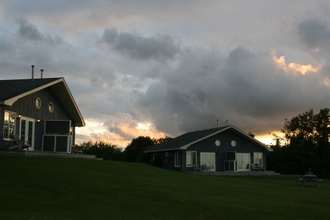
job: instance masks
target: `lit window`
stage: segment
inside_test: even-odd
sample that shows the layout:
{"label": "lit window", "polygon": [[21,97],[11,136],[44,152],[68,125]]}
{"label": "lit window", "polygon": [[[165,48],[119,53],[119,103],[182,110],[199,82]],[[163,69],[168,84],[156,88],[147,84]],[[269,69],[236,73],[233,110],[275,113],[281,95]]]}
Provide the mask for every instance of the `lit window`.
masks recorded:
{"label": "lit window", "polygon": [[3,139],[10,140],[12,140],[14,135],[16,119],[16,113],[12,112],[6,111],[4,113],[4,124],[3,135]]}
{"label": "lit window", "polygon": [[41,108],[41,99],[40,98],[36,98],[35,103],[36,108],[39,109]]}
{"label": "lit window", "polygon": [[51,114],[54,110],[54,106],[52,102],[50,102],[48,106],[48,109]]}
{"label": "lit window", "polygon": [[254,160],[254,164],[256,164],[260,166],[263,166],[263,153],[261,152],[254,152],[253,154]]}
{"label": "lit window", "polygon": [[186,167],[191,167],[197,165],[197,152],[195,151],[187,151],[186,154]]}

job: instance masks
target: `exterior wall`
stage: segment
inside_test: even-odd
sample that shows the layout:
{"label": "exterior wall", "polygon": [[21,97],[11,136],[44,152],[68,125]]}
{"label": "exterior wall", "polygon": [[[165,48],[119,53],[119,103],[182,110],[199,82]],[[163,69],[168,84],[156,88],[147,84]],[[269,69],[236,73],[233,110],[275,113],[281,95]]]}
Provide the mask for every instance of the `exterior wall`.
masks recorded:
{"label": "exterior wall", "polygon": [[[227,151],[235,151],[238,153],[250,153],[251,159],[250,157],[251,164],[252,162],[253,152],[263,152],[263,162],[265,168],[266,164],[266,149],[260,147],[256,145],[251,141],[239,135],[238,135],[231,131],[225,131],[221,133],[190,146],[186,151],[197,151],[197,163],[200,164],[200,152],[216,152],[216,171],[225,171],[224,167],[225,155]],[[221,141],[221,146],[216,146],[215,143],[216,139]],[[238,143],[234,148],[231,144],[232,139]],[[185,170],[192,170],[188,166]]]}
{"label": "exterior wall", "polygon": [[[162,164],[162,168],[168,169],[170,170],[181,171],[185,171],[185,159],[182,159],[183,157],[185,158],[185,151],[168,151],[164,152],[150,153],[150,163],[153,164],[153,158],[156,154],[159,158],[160,157]],[[175,152],[179,152],[181,153],[181,163],[180,167],[176,167],[174,161],[174,154]],[[165,156],[166,152],[172,153],[171,154],[171,156]]]}
{"label": "exterior wall", "polygon": [[[44,124],[45,120],[71,120],[69,116],[57,98],[52,92],[50,88],[47,88],[42,90],[22,98],[17,100],[12,106],[0,106],[0,132],[1,136],[0,141],[0,149],[5,148],[11,145],[8,141],[4,141],[2,137],[3,133],[3,122],[4,110],[15,112],[23,117],[27,117],[35,119],[40,119],[40,122],[35,122],[34,150],[41,150],[42,144],[42,137],[44,133]],[[37,98],[41,98],[41,107],[38,109],[35,104]],[[48,108],[49,102],[52,102],[55,110],[51,113]],[[16,129],[15,127],[16,134],[18,134],[19,128],[19,120],[21,119],[16,119]],[[73,138],[74,136],[74,128],[73,130]],[[72,127],[74,124],[72,121]]]}

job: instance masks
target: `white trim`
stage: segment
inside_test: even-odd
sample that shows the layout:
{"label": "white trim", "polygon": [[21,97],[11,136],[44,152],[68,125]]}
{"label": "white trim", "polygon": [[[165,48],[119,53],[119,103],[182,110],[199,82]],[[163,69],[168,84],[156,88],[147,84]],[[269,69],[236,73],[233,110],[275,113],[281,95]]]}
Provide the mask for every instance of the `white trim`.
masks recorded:
{"label": "white trim", "polygon": [[17,100],[26,96],[32,94],[41,90],[45,88],[49,87],[58,83],[64,80],[63,78],[60,78],[56,80],[46,84],[38,87],[34,89],[30,90],[26,92],[13,97],[4,101],[4,104],[10,106],[12,106]]}
{"label": "white trim", "polygon": [[181,150],[185,150],[193,144],[194,144],[208,138],[213,136],[226,130],[230,128],[231,127],[227,127],[223,129],[209,135],[205,136],[204,137],[189,143],[180,147]]}

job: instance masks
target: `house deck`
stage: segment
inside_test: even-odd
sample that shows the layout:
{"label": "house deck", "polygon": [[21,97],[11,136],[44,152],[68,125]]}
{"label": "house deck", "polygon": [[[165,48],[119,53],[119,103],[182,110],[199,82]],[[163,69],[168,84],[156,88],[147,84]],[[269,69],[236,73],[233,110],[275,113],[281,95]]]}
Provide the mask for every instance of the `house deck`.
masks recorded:
{"label": "house deck", "polygon": [[52,157],[71,158],[76,158],[91,159],[95,159],[99,160],[101,158],[96,158],[96,156],[94,155],[77,154],[71,153],[50,152],[38,151],[23,151],[25,150],[18,151],[20,150],[12,151],[6,150],[2,150],[1,149],[0,154],[12,155],[16,155],[35,156]]}
{"label": "house deck", "polygon": [[224,172],[216,171],[204,171],[200,172],[196,171],[198,172],[186,172],[189,173],[199,175],[208,175],[225,176],[269,176],[280,175],[280,173],[276,173],[273,171],[248,171],[240,172],[222,171]]}

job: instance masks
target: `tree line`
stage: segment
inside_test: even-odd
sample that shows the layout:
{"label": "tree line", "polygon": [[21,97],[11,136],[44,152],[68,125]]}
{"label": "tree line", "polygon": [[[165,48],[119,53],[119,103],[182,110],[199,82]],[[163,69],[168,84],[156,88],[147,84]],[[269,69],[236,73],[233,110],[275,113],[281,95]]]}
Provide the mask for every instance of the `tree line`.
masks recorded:
{"label": "tree line", "polygon": [[276,144],[272,146],[273,152],[268,152],[267,157],[267,170],[273,170],[282,174],[296,174],[300,175],[305,174],[311,167],[312,173],[324,178],[330,178],[330,144],[329,140],[330,136],[330,113],[328,108],[325,108],[316,113],[312,109],[292,118],[290,120],[286,118],[284,122],[284,126],[282,130],[282,136],[274,135],[273,133]]}
{"label": "tree line", "polygon": [[149,163],[149,158],[144,153],[145,150],[155,145],[160,144],[171,139],[171,138],[166,136],[163,138],[155,139],[148,136],[140,136],[133,139],[129,145],[123,150],[123,149],[114,145],[100,141],[101,142],[91,142],[93,141],[84,142],[80,145],[76,145],[75,148],[78,152],[80,151],[85,154],[96,155],[97,158],[101,158],[104,160],[113,160],[117,161],[136,162],[140,162]]}
{"label": "tree line", "polygon": [[[273,152],[267,152],[267,170],[271,170],[283,174],[293,174],[301,175],[306,173],[310,167],[313,173],[324,178],[330,178],[330,144],[329,140],[330,136],[330,110],[326,108],[315,114],[312,109],[290,119],[285,119],[283,129],[281,129],[282,135],[280,136],[273,134],[277,144],[271,146]],[[109,144],[102,142],[85,142],[81,145],[75,147],[82,150],[84,154],[92,154],[99,158],[106,160],[112,160],[132,162],[137,162],[150,163],[150,160],[144,152],[149,147],[162,143],[171,139],[170,137],[155,139],[148,136],[141,136],[133,139],[131,143],[123,150],[115,145]],[[154,160],[155,166],[161,166],[161,160]]]}

